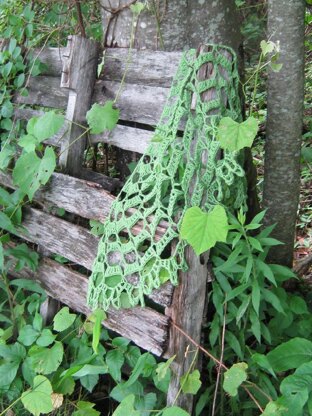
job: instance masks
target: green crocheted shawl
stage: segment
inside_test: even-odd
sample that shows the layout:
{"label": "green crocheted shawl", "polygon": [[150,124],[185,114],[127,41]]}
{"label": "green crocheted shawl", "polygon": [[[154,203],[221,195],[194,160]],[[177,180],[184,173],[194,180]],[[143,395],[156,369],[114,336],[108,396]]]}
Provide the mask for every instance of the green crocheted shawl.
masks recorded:
{"label": "green crocheted shawl", "polygon": [[[151,143],[113,204],[108,218],[105,223],[105,230],[99,244],[97,257],[94,263],[92,275],[89,282],[88,305],[92,308],[100,307],[106,310],[111,306],[117,308],[144,305],[144,297],[169,279],[176,286],[178,282],[178,270],[187,270],[187,265],[184,258],[185,242],[178,237],[183,216],[187,208],[198,205],[207,212],[218,203],[236,209],[245,202],[245,174],[238,160],[238,153],[222,150],[216,136],[217,127],[221,117],[228,116],[237,121],[241,121],[241,110],[238,92],[238,76],[235,55],[232,50],[223,46],[209,45],[209,52],[197,55],[195,50],[190,50],[183,54],[165,106]],[[198,72],[203,64],[211,64],[212,72],[208,80],[198,81]],[[213,99],[204,102],[201,97],[208,89]]]}

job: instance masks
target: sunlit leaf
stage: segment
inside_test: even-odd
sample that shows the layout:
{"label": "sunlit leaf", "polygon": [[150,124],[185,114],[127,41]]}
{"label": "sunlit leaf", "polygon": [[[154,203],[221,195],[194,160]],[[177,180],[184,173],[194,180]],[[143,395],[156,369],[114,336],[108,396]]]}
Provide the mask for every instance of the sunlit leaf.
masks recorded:
{"label": "sunlit leaf", "polygon": [[92,134],[99,134],[107,130],[112,130],[116,125],[119,118],[119,110],[113,108],[113,102],[108,100],[104,106],[99,104],[95,103],[87,113],[86,118]]}
{"label": "sunlit leaf", "polygon": [[220,142],[222,148],[227,149],[231,151],[237,151],[245,147],[251,147],[258,130],[258,121],[252,117],[248,117],[244,122],[240,123],[235,121],[229,117],[225,117],[220,120],[218,128],[217,137]]}

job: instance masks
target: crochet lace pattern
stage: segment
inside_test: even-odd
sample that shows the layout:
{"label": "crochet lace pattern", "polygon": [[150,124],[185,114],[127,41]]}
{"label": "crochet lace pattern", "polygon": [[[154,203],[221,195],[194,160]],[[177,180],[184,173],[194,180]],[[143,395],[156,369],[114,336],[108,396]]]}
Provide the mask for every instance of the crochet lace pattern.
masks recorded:
{"label": "crochet lace pattern", "polygon": [[[144,306],[144,295],[148,295],[169,279],[174,286],[178,284],[178,270],[187,271],[187,265],[183,255],[187,243],[179,238],[179,231],[186,208],[199,205],[204,211],[210,211],[217,203],[234,210],[245,203],[245,173],[240,164],[238,152],[222,150],[216,136],[217,127],[221,117],[228,116],[237,121],[241,121],[241,110],[238,92],[238,76],[235,53],[225,46],[209,45],[208,51],[197,56],[196,50],[189,50],[183,54],[165,106],[151,143],[114,202],[108,218],[105,223],[105,230],[98,247],[98,252],[90,279],[87,302],[92,309],[100,307],[106,310],[110,307],[120,308],[138,305]],[[203,64],[211,64],[212,72],[209,79],[198,81],[198,71]],[[211,91],[212,100],[203,102],[202,95],[207,90]]]}

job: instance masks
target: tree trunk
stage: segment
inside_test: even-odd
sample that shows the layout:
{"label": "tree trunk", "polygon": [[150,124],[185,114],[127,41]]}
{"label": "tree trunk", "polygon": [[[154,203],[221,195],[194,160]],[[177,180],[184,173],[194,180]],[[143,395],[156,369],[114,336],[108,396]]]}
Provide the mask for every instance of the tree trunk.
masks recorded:
{"label": "tree trunk", "polygon": [[[202,43],[218,43],[230,46],[237,52],[241,41],[241,36],[239,30],[239,21],[235,3],[231,0],[213,0],[207,7],[204,0],[200,0],[192,2],[185,0],[150,0],[147,7],[140,15],[135,28],[134,47],[140,49],[146,48],[154,50],[163,49],[167,51],[182,50],[190,48],[196,48]],[[130,43],[133,20],[133,16],[130,5],[136,2],[132,0],[100,0],[104,35],[104,46],[113,47],[129,47]],[[117,149],[117,160],[116,167],[120,174],[120,179],[124,180],[130,173],[127,166],[131,161],[135,161],[136,157],[133,152]]]}
{"label": "tree trunk", "polygon": [[272,235],[285,245],[273,247],[270,252],[269,260],[292,267],[296,219],[300,192],[300,157],[302,129],[304,90],[304,22],[305,0],[268,0],[268,29],[269,39],[275,42],[279,41],[281,50],[280,61],[283,65],[281,71],[277,73],[270,70],[268,78],[268,107],[267,134],[265,146],[265,160],[263,205],[267,210],[265,218],[265,225],[277,224]]}

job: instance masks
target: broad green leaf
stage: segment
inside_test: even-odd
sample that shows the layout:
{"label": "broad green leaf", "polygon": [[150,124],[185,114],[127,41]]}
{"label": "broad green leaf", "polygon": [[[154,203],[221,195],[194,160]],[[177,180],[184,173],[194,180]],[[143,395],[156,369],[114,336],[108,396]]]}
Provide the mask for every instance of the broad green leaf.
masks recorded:
{"label": "broad green leaf", "polygon": [[53,329],[58,332],[61,332],[65,330],[71,326],[75,320],[77,315],[69,312],[69,308],[68,307],[64,307],[54,316],[53,323]]}
{"label": "broad green leaf", "polygon": [[86,117],[89,126],[91,130],[91,134],[99,134],[107,130],[112,130],[116,125],[119,118],[119,110],[113,108],[113,101],[107,101],[105,105],[103,106],[96,103],[92,105],[91,109],[87,112]]}
{"label": "broad green leaf", "polygon": [[8,390],[11,384],[15,378],[18,370],[19,368],[19,363],[13,362],[4,362],[4,363],[0,365],[0,392],[3,391]]}
{"label": "broad green leaf", "polygon": [[45,414],[51,412],[53,408],[51,396],[52,392],[52,387],[50,381],[45,377],[41,375],[34,377],[33,388],[24,392],[21,397],[21,400],[24,406],[29,412],[35,416],[39,416],[42,412]]}
{"label": "broad green leaf", "polygon": [[266,278],[275,286],[277,286],[277,284],[274,275],[270,266],[258,258],[257,260],[256,258],[256,265]]}
{"label": "broad green leaf", "polygon": [[182,408],[175,406],[165,409],[162,413],[162,416],[189,416],[189,413],[182,409]]}
{"label": "broad green leaf", "polygon": [[312,360],[312,342],[306,339],[297,337],[290,340],[278,346],[273,350],[266,355],[274,371],[279,372],[283,371],[287,371],[291,369],[296,368],[303,364]]}
{"label": "broad green leaf", "polygon": [[5,170],[8,166],[13,156],[14,156],[15,150],[12,146],[7,145],[1,149],[0,154],[0,170]]}
{"label": "broad green leaf", "polygon": [[121,368],[124,363],[124,356],[122,352],[116,349],[109,351],[106,356],[106,362],[108,366],[110,375],[111,375],[116,382],[120,382],[121,378]]}
{"label": "broad green leaf", "polygon": [[258,122],[255,118],[251,117],[247,118],[248,119],[241,123],[235,121],[229,117],[225,117],[220,120],[218,128],[217,137],[220,142],[222,148],[232,151],[237,151],[245,147],[251,147],[254,139],[256,137],[258,129]]}
{"label": "broad green leaf", "polygon": [[152,415],[151,410],[153,410],[154,409],[157,402],[157,397],[155,393],[148,393],[143,395],[143,396],[136,398],[135,405],[136,410],[139,410],[141,416],[150,416]]}
{"label": "broad green leaf", "polygon": [[266,406],[263,413],[262,412],[262,416],[284,416],[287,409],[284,405],[277,403],[279,402],[274,402],[270,401]]}
{"label": "broad green leaf", "polygon": [[34,344],[40,333],[36,330],[30,325],[25,325],[27,326],[22,327],[20,331],[19,332],[18,341],[22,343],[23,345],[28,346]]}
{"label": "broad green leaf", "polygon": [[21,191],[28,195],[29,199],[32,200],[33,196],[40,186],[46,184],[51,176],[56,166],[56,159],[54,151],[51,147],[46,147],[44,155],[42,159],[37,156],[35,152],[32,152],[24,154],[18,159],[13,170],[13,180],[14,184],[20,187]]}
{"label": "broad green leaf", "polygon": [[78,410],[77,410],[74,412],[73,412],[72,416],[100,416],[100,412],[93,408],[96,405],[90,402],[82,401],[78,401],[77,406]]}
{"label": "broad green leaf", "polygon": [[123,399],[122,401],[118,407],[117,407],[112,416],[141,416],[139,411],[135,410],[134,406],[135,396],[132,394]]}
{"label": "broad green leaf", "polygon": [[309,314],[308,308],[306,303],[304,299],[298,296],[291,296],[290,301],[290,308],[292,311],[294,313],[298,315],[303,314]]}
{"label": "broad green leaf", "polygon": [[40,335],[36,341],[37,346],[46,347],[52,344],[54,341],[56,337],[57,336],[53,334],[50,329],[44,328]]}
{"label": "broad green leaf", "polygon": [[36,147],[39,143],[36,137],[31,134],[27,134],[27,135],[22,136],[18,141],[19,146],[23,148],[27,153],[35,151]]}
{"label": "broad green leaf", "polygon": [[44,374],[46,375],[51,373],[57,370],[61,363],[63,358],[63,344],[60,342],[55,342],[55,344],[50,348],[41,347],[36,345],[31,348],[28,353],[31,360],[31,364],[34,370],[38,373]]}
{"label": "broad green leaf", "polygon": [[263,252],[263,249],[259,240],[253,237],[248,236],[248,241],[253,248],[258,251]]}
{"label": "broad green leaf", "polygon": [[245,362],[241,362],[241,363],[234,364],[231,368],[224,373],[224,379],[223,386],[224,390],[231,396],[234,397],[238,394],[238,389],[243,382],[247,380],[247,374],[246,369],[247,371],[248,366]]}
{"label": "broad green leaf", "polygon": [[40,142],[49,138],[56,134],[64,124],[64,115],[57,114],[53,111],[50,111],[45,114],[37,119],[33,126],[33,134],[38,140]]}
{"label": "broad green leaf", "polygon": [[180,379],[180,384],[184,393],[189,393],[195,395],[198,391],[200,388],[202,383],[200,380],[200,374],[199,370],[194,370],[193,372],[188,374],[188,373],[184,374]]}
{"label": "broad green leaf", "polygon": [[207,213],[203,212],[199,207],[193,207],[188,209],[185,214],[182,223],[180,235],[184,239],[192,246],[196,254],[199,255],[204,252],[215,246],[216,242],[219,241],[225,242],[227,237],[228,229],[228,225],[227,216],[225,210],[221,205],[216,205],[211,212]]}
{"label": "broad green leaf", "polygon": [[114,387],[110,393],[110,397],[119,402],[120,402],[130,395],[133,394],[138,397],[144,395],[144,390],[142,384],[138,381],[137,381],[130,386],[131,387],[125,388],[123,382],[119,383]]}

